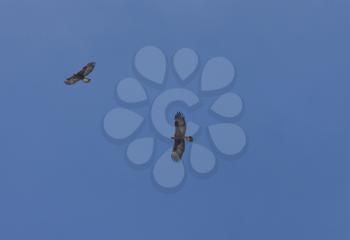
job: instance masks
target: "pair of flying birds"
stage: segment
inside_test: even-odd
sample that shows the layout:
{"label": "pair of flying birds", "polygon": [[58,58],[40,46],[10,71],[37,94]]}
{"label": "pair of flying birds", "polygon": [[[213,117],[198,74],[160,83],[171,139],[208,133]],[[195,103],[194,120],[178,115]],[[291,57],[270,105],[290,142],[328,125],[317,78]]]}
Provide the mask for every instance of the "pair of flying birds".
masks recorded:
{"label": "pair of flying birds", "polygon": [[[177,161],[181,159],[185,150],[185,141],[193,142],[193,137],[191,136],[187,136],[185,135],[186,131],[186,123],[184,115],[180,112],[177,112],[174,118],[175,132],[173,137],[171,137],[174,141],[171,157],[173,160]],[[91,79],[87,77],[94,69],[96,64],[94,63],[96,62],[91,62],[86,65],[79,71],[68,78],[64,81],[65,84],[70,85],[74,84],[79,81],[83,81],[84,83],[88,83],[92,80]]]}

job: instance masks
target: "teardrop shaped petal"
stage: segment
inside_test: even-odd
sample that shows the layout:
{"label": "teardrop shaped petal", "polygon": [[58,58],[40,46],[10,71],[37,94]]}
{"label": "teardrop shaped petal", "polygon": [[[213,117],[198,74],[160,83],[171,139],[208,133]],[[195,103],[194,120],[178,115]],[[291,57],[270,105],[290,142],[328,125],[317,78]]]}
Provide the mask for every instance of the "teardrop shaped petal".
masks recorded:
{"label": "teardrop shaped petal", "polygon": [[131,143],[129,145],[127,149],[127,156],[130,162],[131,162],[137,165],[142,165],[148,162],[150,159],[153,153],[154,145],[154,139],[150,137],[146,137],[148,138],[143,138],[137,139]]}
{"label": "teardrop shaped petal", "polygon": [[214,155],[210,150],[203,146],[198,144],[193,144],[191,150],[190,162],[193,169],[197,172],[203,174],[208,173],[213,170],[215,166],[216,160]]}
{"label": "teardrop shaped petal", "polygon": [[229,155],[234,155],[240,152],[244,147],[246,143],[246,137],[244,131],[238,126],[234,124],[226,123],[222,123],[220,124],[212,125],[208,127],[210,135],[214,144],[218,151],[219,151],[224,154]]}
{"label": "teardrop shaped petal", "polygon": [[198,65],[198,56],[194,50],[187,48],[183,48],[179,50],[178,50],[174,56],[174,61],[173,59],[175,69],[180,78],[183,80],[187,79],[196,69]]}
{"label": "teardrop shaped petal", "polygon": [[171,159],[171,155],[172,149],[169,149],[158,159],[154,167],[153,172],[153,176],[155,181],[161,186],[165,188],[173,188],[179,185],[183,180],[185,175],[184,166],[182,160],[178,161],[175,161]]}
{"label": "teardrop shaped petal", "polygon": [[137,130],[143,122],[144,118],[138,114],[127,109],[121,108],[116,108],[114,109],[113,109],[107,113],[104,119],[104,128],[107,134],[112,137],[119,140],[125,139]]}
{"label": "teardrop shaped petal", "polygon": [[236,116],[241,112],[243,107],[243,103],[240,97],[236,94],[230,92],[220,96],[214,103],[211,107],[211,110],[215,113],[221,116],[229,118],[232,118]]}
{"label": "teardrop shaped petal", "polygon": [[141,84],[140,85],[139,81],[133,78],[127,78],[122,80],[118,83],[116,91],[117,91],[117,96],[123,101],[127,103],[136,103],[141,102],[147,100],[147,96],[145,90]]}
{"label": "teardrop shaped petal", "polygon": [[151,81],[158,84],[162,84],[164,80],[166,69],[166,60],[165,56],[162,51],[158,48],[153,46],[148,46],[143,48],[136,54],[135,59],[135,66],[137,70],[142,76]]}
{"label": "teardrop shaped petal", "polygon": [[235,72],[235,70],[232,64],[227,58],[221,57],[217,57],[209,60],[204,67],[201,80],[201,90],[204,91],[209,91],[218,90],[226,87],[230,84],[231,84],[234,78]]}

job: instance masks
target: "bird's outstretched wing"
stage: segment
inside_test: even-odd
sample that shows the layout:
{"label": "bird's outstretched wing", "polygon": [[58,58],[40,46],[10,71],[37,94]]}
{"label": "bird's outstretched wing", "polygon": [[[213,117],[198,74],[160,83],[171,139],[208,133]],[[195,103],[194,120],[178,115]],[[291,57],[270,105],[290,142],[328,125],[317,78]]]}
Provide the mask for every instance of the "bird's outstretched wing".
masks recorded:
{"label": "bird's outstretched wing", "polygon": [[186,124],[185,119],[182,113],[181,112],[177,112],[175,116],[175,131],[174,138],[175,136],[173,148],[171,156],[173,160],[177,160],[176,161],[181,159],[183,154],[185,150],[185,138],[184,140],[186,129]]}
{"label": "bird's outstretched wing", "polygon": [[90,74],[93,70],[95,66],[95,62],[91,62],[89,63],[82,68],[76,75],[82,76],[85,77]]}
{"label": "bird's outstretched wing", "polygon": [[75,74],[74,74],[68,78],[64,81],[65,84],[70,85],[71,85],[81,80],[82,80],[82,78]]}
{"label": "bird's outstretched wing", "polygon": [[[91,62],[86,65],[78,72],[74,74],[68,78],[64,81],[67,85],[71,85],[81,80],[82,80],[86,79],[86,76],[90,74],[94,69],[95,65],[95,62]],[[85,82],[89,82],[90,80],[88,79],[89,80]]]}

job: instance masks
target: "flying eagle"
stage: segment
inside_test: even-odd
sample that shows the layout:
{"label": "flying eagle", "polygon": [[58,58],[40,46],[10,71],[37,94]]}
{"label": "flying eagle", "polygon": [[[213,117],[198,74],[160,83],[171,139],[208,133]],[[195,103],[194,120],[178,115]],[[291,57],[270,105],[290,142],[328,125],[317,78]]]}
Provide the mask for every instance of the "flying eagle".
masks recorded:
{"label": "flying eagle", "polygon": [[180,160],[185,150],[185,141],[193,142],[193,137],[191,136],[185,136],[186,128],[186,122],[184,116],[181,112],[177,112],[175,116],[175,133],[173,137],[174,141],[173,149],[171,154],[171,158],[176,161]]}
{"label": "flying eagle", "polygon": [[86,65],[78,72],[74,74],[70,77],[65,80],[64,83],[68,85],[72,85],[81,80],[85,83],[88,83],[92,80],[88,78],[87,79],[87,75],[89,75],[93,70],[95,66],[95,62],[91,62]]}

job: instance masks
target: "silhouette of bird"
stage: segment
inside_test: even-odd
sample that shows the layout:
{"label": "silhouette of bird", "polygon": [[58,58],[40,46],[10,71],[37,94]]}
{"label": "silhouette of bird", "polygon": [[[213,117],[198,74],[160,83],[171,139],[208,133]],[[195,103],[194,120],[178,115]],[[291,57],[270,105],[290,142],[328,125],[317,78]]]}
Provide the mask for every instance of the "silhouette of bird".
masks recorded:
{"label": "silhouette of bird", "polygon": [[65,80],[64,83],[68,85],[71,85],[76,83],[77,82],[82,80],[84,83],[88,83],[92,80],[89,78],[87,78],[87,74],[88,75],[93,71],[95,66],[95,62],[91,62],[86,65],[78,72],[74,74],[70,77]]}
{"label": "silhouette of bird", "polygon": [[176,161],[180,160],[185,150],[185,141],[193,142],[193,137],[191,136],[185,136],[186,128],[186,122],[183,113],[179,112],[177,112],[175,116],[175,133],[173,137],[174,141],[173,149],[171,154],[171,158]]}

